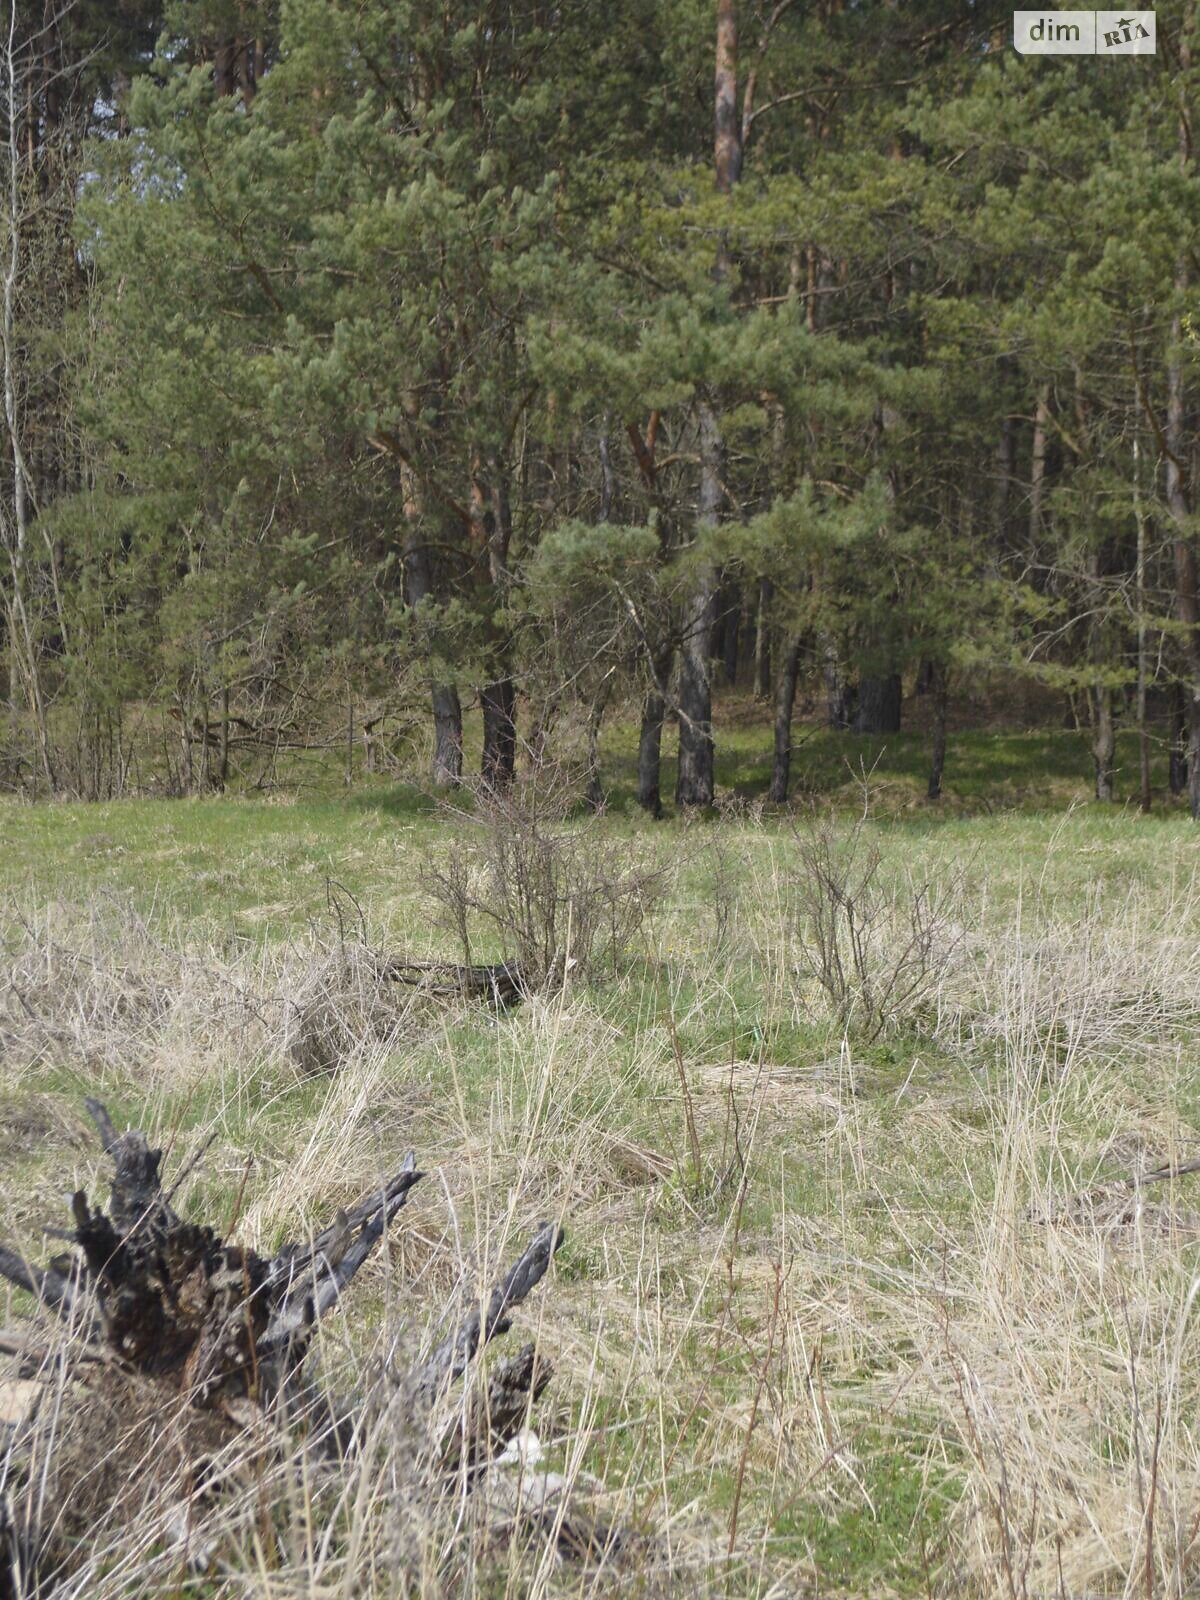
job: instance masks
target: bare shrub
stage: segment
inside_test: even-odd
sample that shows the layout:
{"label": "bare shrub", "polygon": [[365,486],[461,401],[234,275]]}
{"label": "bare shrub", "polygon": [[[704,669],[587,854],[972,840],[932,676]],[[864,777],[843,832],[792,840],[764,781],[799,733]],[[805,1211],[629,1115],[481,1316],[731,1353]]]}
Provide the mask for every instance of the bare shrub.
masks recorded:
{"label": "bare shrub", "polygon": [[422,886],[439,908],[442,924],[461,944],[466,962],[472,961],[472,930],[486,931],[519,966],[525,985],[533,990],[561,981],[569,965],[586,975],[611,968],[638,935],[648,914],[662,902],[668,873],[664,866],[630,861],[629,842],[606,838],[591,821],[574,825],[568,820],[571,793],[562,780],[544,770],[501,791],[479,791],[472,811],[456,809],[451,813],[461,830],[443,859],[427,864],[422,873]]}
{"label": "bare shrub", "polygon": [[959,937],[948,916],[947,902],[955,883],[913,882],[898,894],[883,880],[881,852],[867,834],[865,816],[847,826],[830,817],[793,822],[794,870],[789,888],[795,975],[804,983],[815,982],[825,994],[840,1027],[870,1043],[914,1016],[934,996]]}
{"label": "bare shrub", "polygon": [[706,853],[706,862],[709,868],[707,892],[712,918],[714,950],[723,954],[729,953],[737,923],[746,874],[745,858],[736,838],[732,842],[725,829],[720,828],[712,833]]}

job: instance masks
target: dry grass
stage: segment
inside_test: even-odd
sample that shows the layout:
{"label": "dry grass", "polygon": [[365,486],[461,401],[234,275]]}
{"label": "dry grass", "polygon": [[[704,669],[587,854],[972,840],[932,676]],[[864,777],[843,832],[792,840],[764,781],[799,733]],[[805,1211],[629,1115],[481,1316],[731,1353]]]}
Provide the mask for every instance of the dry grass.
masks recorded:
{"label": "dry grass", "polygon": [[[700,856],[622,977],[531,1002],[507,1018],[377,985],[365,945],[319,929],[281,945],[213,941],[197,928],[104,904],[10,915],[0,983],[0,1236],[41,1257],[64,1189],[98,1180],[75,1110],[82,1092],[98,1093],[169,1146],[168,1175],[209,1137],[214,1143],[179,1203],[266,1247],[368,1188],[412,1144],[432,1175],[325,1335],[323,1364],[335,1386],[367,1385],[397,1351],[422,1347],[543,1217],[563,1216],[570,1236],[556,1271],[521,1314],[559,1370],[534,1425],[569,1507],[594,1507],[632,1541],[603,1564],[563,1559],[552,1537],[516,1544],[497,1535],[511,1511],[482,1499],[421,1503],[402,1467],[406,1448],[388,1411],[336,1483],[317,1478],[300,1449],[228,1463],[188,1539],[206,1551],[204,1576],[190,1575],[159,1504],[97,1519],[73,1593],[318,1596],[901,1592],[990,1596],[1184,1595],[1200,1578],[1200,1365],[1194,1336],[1200,1241],[1194,1176],[1140,1187],[1120,1180],[1200,1153],[1196,1062],[1200,985],[1194,873],[1084,895],[1060,893],[1055,854],[1029,864],[1020,893],[996,893],[986,843],[947,909],[935,986],[877,1042],[843,1029],[820,985],[797,983],[786,838],[749,819],[725,825],[715,892]],[[877,941],[911,928],[910,888],[928,875],[886,854]]]}

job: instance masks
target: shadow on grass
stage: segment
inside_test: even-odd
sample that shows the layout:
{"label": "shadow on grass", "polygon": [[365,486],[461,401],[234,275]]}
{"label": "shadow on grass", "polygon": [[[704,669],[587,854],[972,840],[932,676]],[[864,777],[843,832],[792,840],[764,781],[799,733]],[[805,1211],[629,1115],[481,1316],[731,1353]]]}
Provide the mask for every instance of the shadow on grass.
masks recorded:
{"label": "shadow on grass", "polygon": [[[1093,766],[1086,732],[1057,729],[1014,732],[962,732],[950,734],[941,803],[926,801],[930,754],[929,734],[917,730],[877,736],[839,732],[823,727],[797,725],[793,743],[791,803],[797,806],[815,802],[858,803],[865,788],[871,793],[873,809],[926,808],[929,816],[1009,810],[1035,811],[1060,810],[1093,797]],[[752,802],[766,800],[771,774],[770,729],[753,726],[717,727],[716,782],[719,794]],[[636,810],[636,731],[617,724],[611,730],[603,751],[603,774],[611,810]],[[1116,769],[1118,803],[1136,803],[1138,779],[1137,733],[1130,729],[1118,736]],[[1151,778],[1156,811],[1174,814],[1182,802],[1169,794],[1167,748],[1156,742],[1152,753]],[[673,794],[677,767],[672,730],[666,730],[660,789],[668,807]]]}
{"label": "shadow on grass", "polygon": [[435,793],[409,783],[392,783],[385,786],[356,789],[346,796],[344,804],[351,811],[371,811],[385,816],[401,818],[417,818],[435,814],[440,799],[447,798],[451,792]]}

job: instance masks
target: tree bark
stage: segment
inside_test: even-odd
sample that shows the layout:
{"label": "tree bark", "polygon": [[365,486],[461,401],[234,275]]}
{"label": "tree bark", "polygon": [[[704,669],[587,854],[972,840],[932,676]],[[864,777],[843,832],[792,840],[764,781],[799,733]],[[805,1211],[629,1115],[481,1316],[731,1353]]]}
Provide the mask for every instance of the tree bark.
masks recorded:
{"label": "tree bark", "polygon": [[230,41],[217,46],[214,52],[214,80],[217,94],[222,97],[232,96],[237,86],[235,67],[235,45]]}
{"label": "tree bark", "polygon": [[587,770],[588,776],[585,796],[586,802],[592,811],[598,813],[604,810],[606,798],[600,777],[599,760],[599,736],[613,681],[611,672],[594,698],[589,714],[587,740]]}
{"label": "tree bark", "polygon": [[833,730],[848,731],[854,721],[856,690],[846,680],[836,641],[831,635],[824,633],[821,637],[822,673],[825,687],[828,725]]}
{"label": "tree bark", "polygon": [[701,577],[693,590],[685,609],[677,706],[679,717],[679,756],[675,799],[678,806],[711,806],[714,796],[714,746],[711,721],[711,640],[713,620],[714,596],[711,580]]}
{"label": "tree bark", "polygon": [[1170,793],[1176,796],[1186,792],[1188,785],[1188,761],[1187,757],[1188,731],[1187,696],[1182,684],[1176,683],[1174,691],[1174,702],[1172,710],[1168,784]]}
{"label": "tree bark", "polygon": [[223,685],[221,693],[221,719],[219,735],[218,767],[216,781],[216,786],[221,792],[225,791],[228,782],[230,761],[230,690],[228,685]]}
{"label": "tree bark", "polygon": [[1006,549],[1012,485],[1016,475],[1017,461],[1016,449],[1017,433],[1014,417],[1006,414],[1001,422],[1000,435],[996,450],[996,479],[993,498],[993,525],[997,548]]}
{"label": "tree bark", "polygon": [[1089,655],[1097,676],[1088,690],[1088,706],[1091,725],[1096,799],[1106,804],[1114,800],[1115,724],[1112,688],[1101,677],[1107,666],[1107,630],[1105,626],[1102,559],[1098,550],[1087,555],[1087,571],[1091,586],[1088,599],[1092,619],[1089,632]]}
{"label": "tree bark", "polygon": [[[1185,446],[1183,437],[1183,379],[1180,363],[1175,359],[1171,364],[1167,439],[1175,459],[1169,459],[1167,469],[1167,501],[1170,514],[1178,527],[1174,547],[1177,615],[1185,630],[1184,650],[1187,679],[1185,690],[1187,713],[1187,788],[1192,819],[1200,819],[1200,594],[1198,590],[1196,549],[1187,524],[1189,499],[1178,454]],[[1172,336],[1181,338],[1181,329],[1176,318]]]}
{"label": "tree bark", "polygon": [[493,789],[501,789],[510,785],[515,774],[516,741],[515,690],[512,678],[501,678],[483,687],[480,696],[483,719],[483,750],[481,774],[485,785]]}
{"label": "tree bark", "polygon": [[1145,584],[1147,545],[1145,512],[1142,504],[1140,478],[1141,464],[1139,439],[1135,428],[1132,451],[1134,464],[1134,507],[1137,536],[1136,570],[1137,656],[1136,710],[1139,746],[1139,779],[1140,811],[1149,815],[1152,805],[1149,732],[1147,722],[1148,666],[1147,645],[1146,590]]}
{"label": "tree bark", "polygon": [[[462,780],[463,738],[461,706],[457,689],[453,683],[434,683],[430,686],[434,726],[434,748],[431,777],[435,786],[457,786]],[[421,536],[419,504],[412,475],[405,473],[405,508],[410,530],[405,550],[405,599],[414,613],[433,592],[433,567],[429,547]]]}
{"label": "tree bark", "polygon": [[462,710],[457,688],[451,684],[435,684],[432,689],[432,704],[434,720],[434,749],[432,767],[432,782],[437,786],[457,786],[462,781],[463,750]]}
{"label": "tree bark", "polygon": [[723,682],[730,687],[736,686],[738,672],[740,635],[742,616],[742,587],[735,581],[728,579],[722,583],[720,591],[720,605],[721,609],[719,633],[720,646],[719,655],[722,665]]}
{"label": "tree bark", "polygon": [[1046,385],[1039,390],[1036,405],[1031,452],[1029,512],[1029,542],[1035,550],[1041,537],[1043,518],[1043,498],[1046,469],[1049,410],[1049,391]]}
{"label": "tree bark", "polygon": [[936,801],[941,799],[947,740],[948,671],[944,661],[932,659],[929,664],[929,692],[932,698],[933,710],[933,731],[930,768],[927,796],[930,801]]}
{"label": "tree bark", "polygon": [[[1174,557],[1177,616],[1184,630],[1184,651],[1188,721],[1188,790],[1191,819],[1200,821],[1200,587],[1196,541],[1190,522],[1192,496],[1185,465],[1189,448],[1186,379],[1181,352],[1183,338],[1182,313],[1177,306],[1171,325],[1167,378],[1166,455],[1166,498],[1169,513],[1175,525]],[[1191,106],[1186,97],[1179,114],[1178,139],[1180,166],[1187,174],[1192,166]],[[1191,67],[1191,42],[1195,20],[1195,5],[1188,5],[1182,19],[1178,42],[1182,78],[1185,82]],[[1181,253],[1176,267],[1175,286],[1179,303],[1188,294],[1191,282],[1189,257]]]}
{"label": "tree bark", "polygon": [[737,9],[734,0],[717,0],[716,64],[715,81],[714,150],[716,186],[719,193],[729,194],[740,178],[743,155],[743,130],[737,107],[738,77],[738,36]]}
{"label": "tree bark", "polygon": [[[680,714],[679,755],[676,801],[679,806],[710,806],[714,798],[714,746],[711,721],[711,643],[714,617],[715,579],[710,568],[701,567],[685,607],[678,707]],[[714,90],[714,166],[717,193],[730,195],[740,176],[742,160],[742,125],[737,106],[738,34],[735,0],[717,0],[716,56]],[[700,535],[719,524],[724,495],[722,486],[723,444],[712,401],[706,397],[699,406],[700,485],[697,521]],[[729,267],[727,239],[720,238],[713,276],[718,287],[726,281]]]}
{"label": "tree bark", "polygon": [[759,580],[756,619],[754,664],[755,668],[755,698],[764,700],[769,697],[771,684],[771,657],[769,624],[770,604],[774,586],[769,578],[764,577]]}
{"label": "tree bark", "polygon": [[855,718],[855,732],[862,734],[884,734],[900,732],[902,705],[902,682],[898,672],[879,677],[863,677],[859,683],[857,710]]}
{"label": "tree bark", "polygon": [[[503,674],[484,686],[480,694],[484,725],[481,775],[485,786],[495,789],[507,788],[515,774],[516,742],[516,704],[515,685],[511,676]],[[490,496],[486,496],[482,484],[476,483],[473,494],[476,516],[490,498],[490,504],[480,519],[486,544],[490,577],[498,602],[506,595],[509,583],[508,554],[511,538],[511,515],[506,476],[499,463],[493,460],[489,463]],[[505,638],[498,643],[496,655],[506,666],[512,644],[510,639]]]}
{"label": "tree bark", "polygon": [[1097,801],[1111,803],[1115,797],[1114,773],[1115,757],[1115,721],[1113,709],[1113,694],[1111,688],[1098,683],[1093,688],[1090,696],[1093,720],[1093,733],[1092,750],[1095,772],[1095,792]]}
{"label": "tree bark", "polygon": [[[716,595],[713,572],[705,566],[696,579],[684,609],[678,697],[679,725],[679,755],[675,802],[680,806],[711,806],[714,796],[714,745],[711,720],[711,657]],[[707,401],[700,406],[700,439],[701,473],[697,522],[701,530],[714,528],[719,521],[723,493],[721,485],[722,448],[716,417]]]}
{"label": "tree bark", "polygon": [[656,687],[647,694],[644,704],[639,741],[637,782],[638,805],[656,819],[663,815],[661,796],[661,745],[665,708],[664,696]]}
{"label": "tree bark", "polygon": [[772,774],[768,796],[771,802],[781,804],[787,801],[790,781],[792,723],[802,640],[797,636],[789,640],[782,656],[776,689],[774,715],[774,744]]}
{"label": "tree bark", "polygon": [[[26,572],[29,522],[36,516],[36,505],[31,504],[33,486],[22,434],[19,398],[17,303],[24,276],[29,270],[21,256],[22,235],[28,221],[27,208],[22,199],[21,171],[22,161],[18,143],[20,115],[17,99],[22,70],[15,43],[17,11],[13,6],[3,55],[7,131],[5,199],[8,249],[3,266],[2,324],[0,339],[3,355],[4,409],[9,459],[12,467],[12,533],[5,539],[11,576],[8,594],[0,594],[7,615],[9,642],[20,645],[11,658],[24,680],[25,695],[33,720],[38,756],[49,794],[57,785],[41,678],[40,653],[27,599]],[[31,68],[25,68],[26,90],[32,92]]]}

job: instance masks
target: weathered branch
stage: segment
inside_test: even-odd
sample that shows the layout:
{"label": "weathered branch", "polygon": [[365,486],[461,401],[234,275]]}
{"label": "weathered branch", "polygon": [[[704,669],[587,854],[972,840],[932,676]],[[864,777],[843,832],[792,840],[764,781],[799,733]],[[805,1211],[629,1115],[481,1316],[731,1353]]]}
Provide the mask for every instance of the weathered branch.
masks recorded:
{"label": "weathered branch", "polygon": [[405,1203],[409,1192],[425,1174],[416,1169],[414,1152],[409,1152],[399,1173],[375,1196],[367,1197],[348,1213],[340,1212],[334,1223],[306,1246],[286,1244],[269,1263],[266,1292],[273,1305],[265,1334],[258,1342],[260,1357],[271,1357],[290,1344],[332,1306],[374,1249],[387,1225]]}
{"label": "weathered branch", "polygon": [[527,975],[518,962],[506,961],[491,964],[465,965],[445,962],[387,959],[379,970],[382,978],[419,987],[428,993],[486,999],[500,1010],[514,1005],[526,998],[530,987]]}
{"label": "weathered branch", "polygon": [[534,1343],[528,1343],[515,1355],[498,1362],[489,1379],[485,1390],[473,1396],[465,1411],[443,1442],[442,1463],[447,1471],[479,1469],[502,1451],[524,1424],[531,1406],[537,1402],[553,1377],[554,1367],[538,1354]]}
{"label": "weathered branch", "polygon": [[458,1330],[437,1347],[426,1363],[412,1376],[417,1393],[429,1396],[462,1375],[481,1346],[511,1326],[508,1313],[524,1300],[545,1274],[554,1255],[565,1239],[565,1232],[558,1223],[548,1222],[543,1225],[522,1255],[492,1292],[485,1313],[476,1304]]}
{"label": "weathered branch", "polygon": [[77,1279],[52,1268],[42,1268],[27,1262],[15,1252],[0,1244],[0,1276],[33,1295],[44,1305],[68,1318],[77,1310],[79,1284]]}

